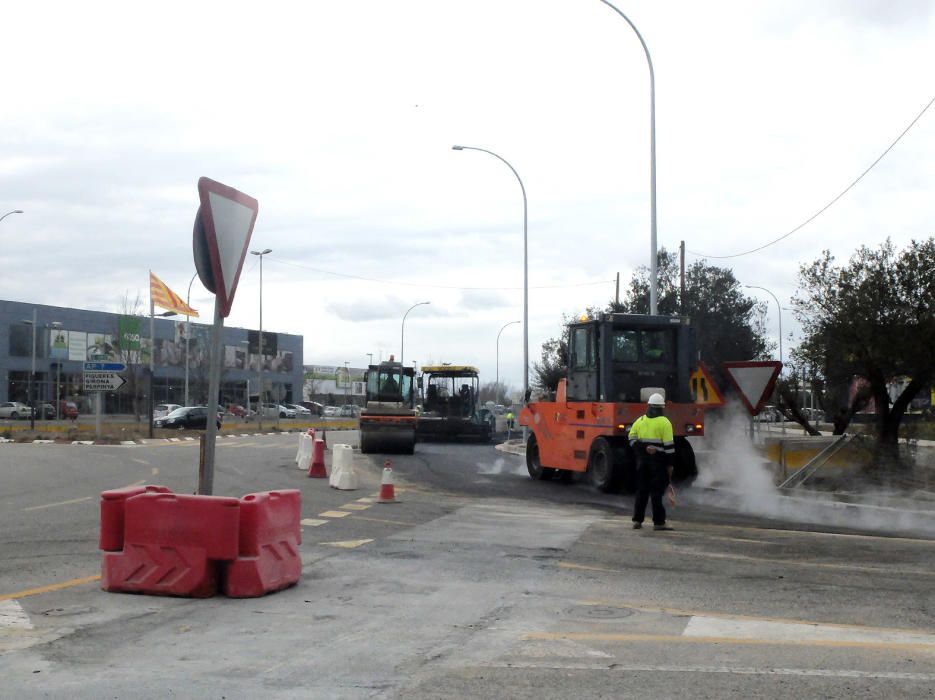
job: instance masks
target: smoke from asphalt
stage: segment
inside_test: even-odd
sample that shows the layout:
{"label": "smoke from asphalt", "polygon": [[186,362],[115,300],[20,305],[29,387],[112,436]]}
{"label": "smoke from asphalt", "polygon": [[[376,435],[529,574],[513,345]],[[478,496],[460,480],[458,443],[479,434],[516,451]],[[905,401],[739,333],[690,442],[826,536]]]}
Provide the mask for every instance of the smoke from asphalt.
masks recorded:
{"label": "smoke from asphalt", "polygon": [[918,533],[935,535],[935,502],[877,491],[848,495],[847,501],[837,500],[832,493],[812,491],[802,488],[780,492],[773,475],[774,467],[754,445],[749,434],[750,418],[739,405],[733,404],[721,409],[717,418],[706,421],[705,437],[692,441],[696,451],[699,474],[693,487],[683,493],[685,500],[701,505],[709,505],[759,516],[765,516],[799,523],[825,525],[888,533]]}
{"label": "smoke from asphalt", "polygon": [[510,460],[510,463],[502,457],[497,459],[491,464],[482,462],[477,464],[479,475],[499,475],[508,474],[522,476],[528,474],[525,464],[521,462],[512,463],[516,460]]}

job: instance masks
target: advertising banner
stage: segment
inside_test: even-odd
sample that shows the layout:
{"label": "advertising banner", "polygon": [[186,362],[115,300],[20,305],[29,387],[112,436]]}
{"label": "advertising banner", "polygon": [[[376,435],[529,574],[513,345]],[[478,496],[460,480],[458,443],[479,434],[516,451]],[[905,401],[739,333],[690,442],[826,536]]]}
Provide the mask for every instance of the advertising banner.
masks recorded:
{"label": "advertising banner", "polygon": [[79,361],[83,362],[87,360],[87,333],[78,331],[67,331],[68,354],[66,358],[70,361]]}

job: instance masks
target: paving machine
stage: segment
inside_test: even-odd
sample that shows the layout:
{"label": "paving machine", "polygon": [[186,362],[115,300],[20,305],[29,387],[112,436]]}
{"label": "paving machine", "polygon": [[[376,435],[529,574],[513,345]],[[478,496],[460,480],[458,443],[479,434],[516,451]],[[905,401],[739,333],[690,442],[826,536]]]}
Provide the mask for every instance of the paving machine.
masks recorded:
{"label": "paving machine", "polygon": [[413,368],[405,368],[391,357],[390,361],[383,362],[378,365],[370,365],[365,373],[366,403],[359,416],[360,439],[360,449],[362,453],[383,452],[413,453],[416,438],[415,381],[415,372]]}
{"label": "paving machine", "polygon": [[620,487],[635,488],[635,463],[628,439],[628,432],[634,421],[646,412],[646,403],[652,393],[661,393],[666,401],[664,414],[672,424],[676,447],[674,480],[690,480],[697,475],[694,453],[687,437],[704,435],[704,412],[701,406],[694,404],[690,391],[690,375],[697,363],[694,334],[688,319],[678,317],[606,313],[594,318],[585,318],[569,325],[567,377],[560,380],[554,401],[531,402],[519,412],[519,423],[529,429],[526,447],[527,470],[533,479],[548,479],[558,474],[586,473],[597,488],[606,492]]}
{"label": "paving machine", "polygon": [[479,406],[479,374],[477,368],[470,366],[443,364],[423,366],[419,382],[421,397],[421,410],[417,424],[417,435],[420,440],[434,439],[438,440],[466,438],[481,441],[488,441],[494,431],[494,416]]}

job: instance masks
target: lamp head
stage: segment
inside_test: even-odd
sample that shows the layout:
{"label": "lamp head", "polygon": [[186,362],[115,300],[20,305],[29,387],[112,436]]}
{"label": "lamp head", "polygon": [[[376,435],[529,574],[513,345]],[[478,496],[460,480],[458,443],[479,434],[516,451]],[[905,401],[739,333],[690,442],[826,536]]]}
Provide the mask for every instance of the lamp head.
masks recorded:
{"label": "lamp head", "polygon": [[452,147],[452,151],[453,150],[459,151],[464,150],[464,147],[460,145],[453,145]]}

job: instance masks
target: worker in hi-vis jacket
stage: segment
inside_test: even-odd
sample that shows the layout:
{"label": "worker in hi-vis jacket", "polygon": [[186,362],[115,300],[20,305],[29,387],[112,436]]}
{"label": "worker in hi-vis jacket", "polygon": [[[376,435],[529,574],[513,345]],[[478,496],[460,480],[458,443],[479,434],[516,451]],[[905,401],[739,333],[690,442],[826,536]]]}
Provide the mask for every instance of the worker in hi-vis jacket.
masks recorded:
{"label": "worker in hi-vis jacket", "polygon": [[652,501],[652,515],[655,530],[672,530],[666,523],[666,514],[663,502],[663,496],[669,486],[674,467],[675,447],[671,422],[663,414],[665,400],[661,394],[655,393],[649,397],[646,414],[635,421],[629,432],[629,440],[636,459],[637,483],[637,492],[632,520],[634,529],[641,529],[648,501]]}

